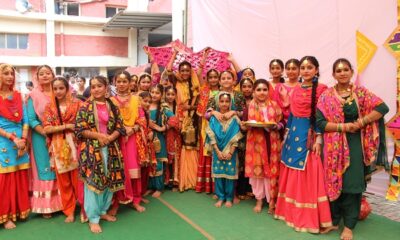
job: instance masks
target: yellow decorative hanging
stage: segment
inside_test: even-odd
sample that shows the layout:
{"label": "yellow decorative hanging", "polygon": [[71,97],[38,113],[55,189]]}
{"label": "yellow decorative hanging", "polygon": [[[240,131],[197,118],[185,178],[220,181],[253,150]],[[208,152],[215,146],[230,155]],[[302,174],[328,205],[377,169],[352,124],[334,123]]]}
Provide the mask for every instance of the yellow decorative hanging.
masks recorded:
{"label": "yellow decorative hanging", "polygon": [[358,73],[360,73],[364,71],[367,66],[374,55],[377,49],[377,46],[363,34],[359,31],[357,31],[356,34],[357,57],[357,69]]}

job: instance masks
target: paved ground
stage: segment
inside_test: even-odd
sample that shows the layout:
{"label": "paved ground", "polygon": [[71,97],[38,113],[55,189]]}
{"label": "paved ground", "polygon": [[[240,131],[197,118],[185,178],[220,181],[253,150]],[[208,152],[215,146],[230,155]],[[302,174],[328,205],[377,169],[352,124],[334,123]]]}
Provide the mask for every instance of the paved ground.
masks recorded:
{"label": "paved ground", "polygon": [[380,215],[395,221],[400,222],[400,201],[395,202],[386,200],[385,197],[377,195],[370,193],[366,192],[365,195],[372,208],[372,212],[378,215]]}

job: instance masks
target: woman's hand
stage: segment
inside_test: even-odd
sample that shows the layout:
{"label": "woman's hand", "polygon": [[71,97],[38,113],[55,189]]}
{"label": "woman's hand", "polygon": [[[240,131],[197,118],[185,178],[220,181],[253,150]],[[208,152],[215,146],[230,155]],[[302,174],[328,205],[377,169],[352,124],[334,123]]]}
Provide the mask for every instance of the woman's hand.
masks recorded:
{"label": "woman's hand", "polygon": [[103,147],[110,143],[110,140],[109,136],[105,134],[99,133],[98,137],[97,138],[101,146]]}
{"label": "woman's hand", "polygon": [[134,133],[134,129],[132,127],[128,127],[126,126],[125,128],[127,136],[129,137],[130,136]]}
{"label": "woman's hand", "polygon": [[217,153],[218,159],[221,160],[225,160],[225,158],[224,154],[220,151],[218,149]]}
{"label": "woman's hand", "polygon": [[319,143],[314,143],[312,150],[316,156],[317,155],[320,156],[321,154],[321,144]]}
{"label": "woman's hand", "polygon": [[216,111],[212,111],[211,114],[212,115],[216,118],[217,118],[218,121],[223,121],[224,119],[224,115],[219,112]]}
{"label": "woman's hand", "polygon": [[346,132],[354,133],[358,131],[360,128],[360,126],[356,123],[351,122],[343,124],[345,125],[344,129],[345,127]]}
{"label": "woman's hand", "polygon": [[75,124],[67,124],[66,123],[65,128],[69,130],[74,131],[75,127]]}
{"label": "woman's hand", "polygon": [[17,147],[19,149],[23,149],[26,145],[26,141],[22,139],[18,138],[14,138],[13,143],[14,141],[14,143]]}
{"label": "woman's hand", "polygon": [[235,111],[230,111],[224,114],[223,115],[225,120],[229,119],[238,113]]}

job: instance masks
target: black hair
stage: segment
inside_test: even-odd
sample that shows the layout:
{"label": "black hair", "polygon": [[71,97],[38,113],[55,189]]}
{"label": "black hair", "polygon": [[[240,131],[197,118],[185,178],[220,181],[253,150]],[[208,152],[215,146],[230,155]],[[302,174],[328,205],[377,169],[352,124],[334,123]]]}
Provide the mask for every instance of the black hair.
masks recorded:
{"label": "black hair", "polygon": [[247,70],[250,70],[255,78],[255,73],[253,69],[249,67],[247,67],[241,70],[242,73]]}
{"label": "black hair", "polygon": [[[318,84],[318,82],[319,72],[318,72],[312,81],[312,86],[311,103],[311,107],[310,122],[312,127],[314,128],[316,124],[316,103],[317,99],[316,95]],[[300,63],[302,63],[306,60],[310,61],[316,68],[318,71],[319,67],[319,63],[317,59],[313,56],[304,56],[300,61]]]}
{"label": "black hair", "polygon": [[107,87],[109,84],[108,80],[105,76],[99,75],[92,77],[89,82],[89,86],[93,85],[92,84],[92,81],[96,79],[97,80],[101,83]]}
{"label": "black hair", "polygon": [[81,76],[77,78],[81,79],[84,83],[86,83],[86,78],[82,76]]}
{"label": "black hair", "polygon": [[299,69],[300,65],[300,61],[297,59],[293,58],[288,60],[287,60],[285,64],[285,69],[287,69],[291,63],[292,64],[296,65]]}
{"label": "black hair", "polygon": [[269,87],[269,82],[265,79],[258,79],[254,82],[253,89],[255,90],[257,86],[261,84],[265,84],[266,85],[268,90],[269,90],[270,86]]}
{"label": "black hair", "polygon": [[33,87],[33,82],[31,81],[27,81],[25,84],[26,87]]}
{"label": "black hair", "polygon": [[218,71],[219,70],[217,70],[213,68],[209,70],[208,70],[206,74],[207,81],[208,79],[210,74],[214,72],[215,73],[216,73],[218,78],[219,78],[219,74],[220,75]]}
{"label": "black hair", "polygon": [[178,70],[181,70],[182,67],[186,65],[187,66],[191,68],[192,68],[192,66],[189,62],[185,60],[186,61],[181,61],[183,62],[179,63],[178,68]]}
{"label": "black hair", "polygon": [[233,72],[229,70],[225,70],[221,72],[219,76],[220,81],[223,74],[224,73],[229,73],[232,77],[234,81],[235,77],[235,76]]}
{"label": "black hair", "polygon": [[351,65],[350,61],[345,58],[340,58],[336,60],[333,64],[332,72],[334,73],[336,69],[338,64],[341,63],[343,63],[349,66],[350,70],[353,71],[352,65]]}
{"label": "black hair", "polygon": [[253,87],[254,85],[254,83],[252,79],[248,78],[245,78],[241,79],[239,83],[240,89],[242,89],[243,84],[247,81],[249,81]]}
{"label": "black hair", "polygon": [[[166,96],[166,94],[169,90],[173,90],[175,93],[176,95],[177,93],[177,89],[173,86],[168,86],[164,89],[165,93]],[[174,115],[176,112],[176,107],[177,103],[176,105],[176,99],[173,103],[173,110],[172,108]]]}
{"label": "black hair", "polygon": [[36,75],[38,80],[39,76],[39,72],[42,68],[46,68],[50,70],[53,76],[54,79],[55,75],[53,69],[48,65],[42,65],[38,67],[37,70]]}
{"label": "black hair", "polygon": [[139,97],[143,98],[150,97],[151,99],[151,94],[147,91],[141,91],[143,92],[139,93]]}
{"label": "black hair", "polygon": [[137,83],[139,87],[140,82],[147,77],[148,77],[151,83],[152,79],[151,75],[147,73],[142,73],[144,74],[141,74],[139,78]]}
{"label": "black hair", "polygon": [[115,84],[117,77],[122,74],[123,76],[124,74],[130,83],[131,79],[131,76],[129,72],[125,70],[119,70],[119,72],[118,70],[114,76],[114,80],[113,78],[114,84]]}
{"label": "black hair", "polygon": [[[161,116],[161,98],[160,101],[155,104],[157,104],[156,119],[156,123],[157,125],[159,121]],[[151,89],[154,89],[155,88],[160,91],[160,92],[162,96],[164,92],[164,88],[161,84],[157,84],[151,87]]]}
{"label": "black hair", "polygon": [[230,101],[231,99],[231,95],[229,93],[223,92],[225,93],[221,93],[219,96],[218,100],[220,100],[222,96],[228,96],[229,98]]}
{"label": "black hair", "polygon": [[[283,72],[284,68],[284,65],[282,60],[278,59],[274,59],[270,61],[269,66],[269,68],[270,70],[274,62],[275,63],[276,61],[281,68]],[[280,79],[280,83],[284,83],[285,81],[285,80],[281,75]]]}
{"label": "black hair", "polygon": [[138,78],[138,75],[134,74],[133,73],[130,77],[130,81],[131,80],[134,78],[132,77],[136,77],[138,81],[139,76]]}
{"label": "black hair", "polygon": [[[61,81],[64,85],[65,86],[67,91],[69,91],[69,84],[65,77],[60,76],[56,76],[51,83],[52,87],[53,87],[55,82],[57,81]],[[57,113],[59,120],[61,126],[63,124],[62,117],[59,105],[59,102],[57,98],[55,97],[54,96],[57,110]]]}

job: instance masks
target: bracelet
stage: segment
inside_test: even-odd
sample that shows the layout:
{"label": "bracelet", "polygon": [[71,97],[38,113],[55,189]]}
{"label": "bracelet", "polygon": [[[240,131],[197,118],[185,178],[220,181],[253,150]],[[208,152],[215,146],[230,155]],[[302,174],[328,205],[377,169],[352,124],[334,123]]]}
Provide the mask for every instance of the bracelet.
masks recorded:
{"label": "bracelet", "polygon": [[23,130],[29,130],[29,125],[28,124],[24,124],[23,126]]}
{"label": "bracelet", "polygon": [[337,132],[342,132],[342,127],[341,123],[338,123],[337,126]]}
{"label": "bracelet", "polygon": [[321,144],[323,143],[323,140],[321,136],[318,136],[316,139],[316,143]]}
{"label": "bracelet", "polygon": [[10,135],[9,140],[14,141],[16,139],[16,135],[14,133],[10,133]]}

